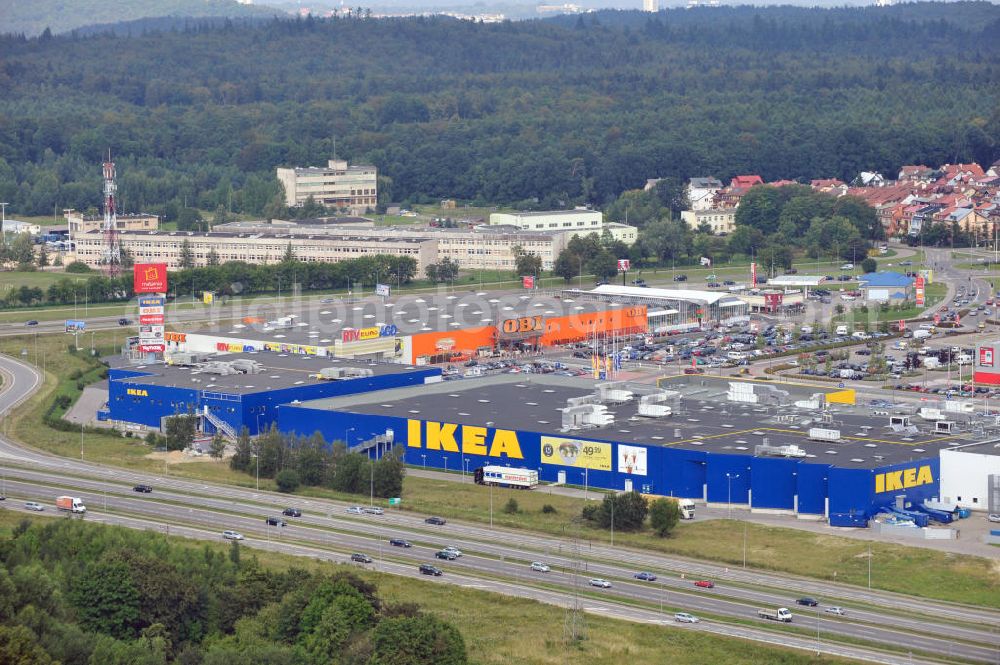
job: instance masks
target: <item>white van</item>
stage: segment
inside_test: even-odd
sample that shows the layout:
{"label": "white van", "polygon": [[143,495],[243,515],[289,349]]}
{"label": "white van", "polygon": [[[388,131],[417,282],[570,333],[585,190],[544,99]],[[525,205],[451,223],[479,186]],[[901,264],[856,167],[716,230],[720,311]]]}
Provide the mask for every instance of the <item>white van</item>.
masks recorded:
{"label": "white van", "polygon": [[839,336],[844,336],[848,335],[849,331],[848,326],[844,325],[838,325],[835,330],[835,334]]}
{"label": "white van", "polygon": [[813,327],[810,325],[802,325],[800,329],[801,333],[804,334],[812,334],[813,332]]}
{"label": "white van", "polygon": [[913,339],[926,339],[931,337],[932,335],[931,331],[924,329],[919,329],[913,332]]}

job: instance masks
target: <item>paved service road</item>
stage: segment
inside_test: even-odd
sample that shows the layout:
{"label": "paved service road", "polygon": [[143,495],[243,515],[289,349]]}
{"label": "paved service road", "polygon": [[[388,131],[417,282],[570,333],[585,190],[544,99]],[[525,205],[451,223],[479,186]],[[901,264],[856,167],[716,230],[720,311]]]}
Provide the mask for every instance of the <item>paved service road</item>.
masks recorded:
{"label": "paved service road", "polygon": [[[282,495],[134,472],[49,455],[17,445],[0,437],[0,457],[5,461],[8,493],[14,497],[38,500],[50,507],[55,495],[70,491],[84,498],[89,507],[88,520],[119,521],[127,526],[169,530],[177,534],[220,540],[223,529],[236,529],[248,536],[248,544],[345,561],[351,551],[367,551],[382,571],[414,575],[418,563],[434,560],[433,553],[445,545],[455,545],[466,553],[458,561],[438,562],[446,572],[443,581],[543,600],[564,606],[578,601],[583,610],[630,620],[661,622],[674,610],[694,611],[706,619],[697,629],[883,662],[910,662],[909,652],[995,663],[998,644],[991,627],[1000,624],[999,612],[751,570],[729,570],[723,566],[670,556],[575,542],[572,538],[558,538],[452,522],[440,527],[425,525],[422,515],[388,512],[384,516],[348,515],[342,502],[290,498]],[[39,380],[35,370],[2,356],[0,366],[6,377],[0,398],[0,413],[26,394]],[[797,619],[791,627],[757,620],[758,607],[793,606]],[[305,513],[284,528],[268,527],[263,520],[293,502]],[[792,603],[803,594],[817,597],[824,603],[818,608],[800,609]],[[661,577],[655,584],[635,582],[631,577],[636,570],[651,570]],[[587,586],[588,575],[611,579],[613,588],[599,591]],[[532,573],[527,564],[540,559],[554,567],[551,573]],[[387,546],[390,537],[404,537],[415,544],[411,550]],[[849,609],[846,618],[825,614],[824,607],[836,604]],[[709,591],[693,587],[693,579],[712,578],[717,586]],[[136,495],[130,487],[141,482],[155,487],[151,495]],[[833,643],[839,637],[867,642],[862,646]],[[742,625],[724,623],[729,617],[741,620]],[[20,509],[19,503],[7,501],[7,508]],[[887,646],[903,653],[885,653]]]}

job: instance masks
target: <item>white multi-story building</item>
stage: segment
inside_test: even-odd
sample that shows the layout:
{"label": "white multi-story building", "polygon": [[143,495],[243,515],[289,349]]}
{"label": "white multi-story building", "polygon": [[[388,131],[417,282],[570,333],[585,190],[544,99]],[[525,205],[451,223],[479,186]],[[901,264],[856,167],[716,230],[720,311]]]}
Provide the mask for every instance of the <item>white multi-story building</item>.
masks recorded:
{"label": "white multi-story building", "polygon": [[607,230],[614,238],[628,244],[633,244],[637,237],[637,228],[619,223],[605,223],[602,212],[583,208],[578,208],[573,210],[529,212],[490,213],[489,226],[508,226],[530,231],[553,233],[566,233],[569,237],[594,233],[600,235]]}
{"label": "white multi-story building", "polygon": [[310,196],[319,204],[358,215],[375,208],[377,201],[377,168],[369,165],[357,165],[349,166],[346,160],[329,160],[327,167],[277,168],[277,177],[284,187],[286,206],[302,206]]}

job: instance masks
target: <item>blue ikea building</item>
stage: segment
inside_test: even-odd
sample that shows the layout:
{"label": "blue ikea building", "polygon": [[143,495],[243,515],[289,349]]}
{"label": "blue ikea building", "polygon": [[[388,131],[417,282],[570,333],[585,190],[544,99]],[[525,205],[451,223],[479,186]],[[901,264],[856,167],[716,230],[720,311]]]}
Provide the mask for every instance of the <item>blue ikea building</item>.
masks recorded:
{"label": "blue ikea building", "polygon": [[166,417],[189,413],[201,415],[203,430],[210,434],[220,430],[232,436],[246,426],[251,435],[267,430],[277,419],[277,406],[309,400],[432,383],[441,380],[440,368],[416,367],[392,363],[373,363],[307,355],[247,353],[221,355],[195,365],[184,367],[159,364],[109,370],[109,395],[107,411],[101,417],[105,420],[137,424],[158,430]]}
{"label": "blue ikea building", "polygon": [[[638,399],[604,403],[591,410],[604,420],[598,426],[566,427],[567,408],[589,407],[585,396],[594,391],[593,383],[556,377],[509,375],[480,379],[279,406],[278,429],[308,435],[319,430],[328,441],[343,439],[348,428],[363,440],[392,430],[410,465],[469,472],[488,463],[536,469],[544,481],[678,497],[812,518],[828,518],[833,526],[858,526],[900,497],[915,502],[939,496],[938,449],[956,443],[948,437],[902,437],[886,432],[864,407],[845,407],[825,428],[838,424],[842,435],[835,441],[811,441],[806,423],[817,416],[794,408],[728,403],[720,386],[687,386],[669,417],[640,416]],[[793,454],[775,454],[775,450],[792,447]]]}

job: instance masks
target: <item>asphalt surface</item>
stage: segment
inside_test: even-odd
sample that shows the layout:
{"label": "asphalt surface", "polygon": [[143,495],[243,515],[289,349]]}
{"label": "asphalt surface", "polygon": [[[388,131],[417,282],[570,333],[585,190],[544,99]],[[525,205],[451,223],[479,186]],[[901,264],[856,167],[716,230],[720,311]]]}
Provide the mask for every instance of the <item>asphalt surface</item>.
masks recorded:
{"label": "asphalt surface", "polygon": [[[352,551],[363,551],[374,557],[376,570],[416,576],[418,563],[433,562],[446,572],[438,581],[533,598],[615,618],[675,625],[670,620],[673,610],[701,614],[703,623],[681,627],[776,643],[876,662],[911,663],[910,652],[973,662],[1000,662],[1000,612],[752,570],[742,570],[680,558],[576,541],[460,523],[437,526],[425,525],[422,515],[390,512],[381,516],[347,514],[347,504],[333,501],[294,500],[305,514],[284,528],[267,527],[264,517],[279,514],[291,499],[286,496],[124,470],[49,455],[17,445],[0,436],[0,457],[5,463],[6,509],[23,510],[23,500],[39,500],[51,513],[55,495],[69,493],[82,497],[89,506],[88,520],[120,522],[126,526],[157,529],[198,538],[221,539],[222,529],[236,529],[247,535],[246,545],[326,558],[345,562]],[[34,368],[0,356],[5,388],[0,395],[0,414],[25,397],[39,384]],[[757,619],[757,608],[791,607],[797,618],[791,626]],[[455,562],[434,559],[434,552],[445,545],[456,545],[466,554]],[[841,637],[900,649],[896,655],[870,647],[833,643]],[[799,608],[793,601],[805,594],[822,600],[818,608]],[[660,577],[655,583],[632,580],[637,570],[650,570]],[[612,581],[612,589],[596,589],[587,584],[592,575]],[[533,573],[528,565],[537,559],[553,566],[551,573]],[[413,548],[389,547],[388,540],[395,537],[410,539]],[[154,486],[153,494],[136,494],[130,487],[139,482]],[[715,589],[700,589],[692,584],[697,578],[714,580]],[[843,618],[824,612],[831,604],[847,608]]]}

